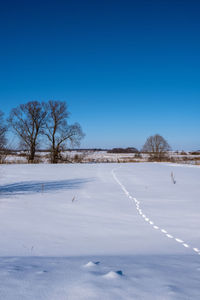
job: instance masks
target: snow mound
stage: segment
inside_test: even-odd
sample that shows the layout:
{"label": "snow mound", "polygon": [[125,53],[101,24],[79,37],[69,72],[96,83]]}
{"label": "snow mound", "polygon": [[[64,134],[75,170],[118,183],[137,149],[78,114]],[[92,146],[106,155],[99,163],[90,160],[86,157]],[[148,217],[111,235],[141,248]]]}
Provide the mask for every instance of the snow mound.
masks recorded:
{"label": "snow mound", "polygon": [[123,274],[123,273],[120,269],[119,271],[111,271],[104,275],[103,276],[104,278],[113,279],[119,278],[124,275]]}
{"label": "snow mound", "polygon": [[86,267],[92,267],[96,266],[101,262],[95,262],[89,261],[88,263],[83,266]]}

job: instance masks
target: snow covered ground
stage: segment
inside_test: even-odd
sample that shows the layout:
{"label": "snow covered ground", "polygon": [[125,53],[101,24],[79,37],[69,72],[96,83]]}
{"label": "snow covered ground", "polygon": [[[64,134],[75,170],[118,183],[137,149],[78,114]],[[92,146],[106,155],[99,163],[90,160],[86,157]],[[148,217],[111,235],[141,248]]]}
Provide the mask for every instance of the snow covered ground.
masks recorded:
{"label": "snow covered ground", "polygon": [[[63,163],[76,163],[80,162],[85,163],[121,163],[142,162],[148,162],[149,158],[149,154],[143,153],[110,153],[107,151],[96,151],[92,150],[67,150],[62,152]],[[184,152],[184,156],[180,151],[179,153],[172,151],[167,152],[168,160],[169,161],[184,164],[200,165],[200,154],[193,154],[188,152]],[[16,163],[18,164],[23,163],[27,163],[27,158],[28,152],[19,151],[14,153],[6,155],[2,162],[9,164]],[[35,159],[37,163],[50,163],[50,152],[45,152],[37,151]]]}
{"label": "snow covered ground", "polygon": [[[45,164],[33,165],[0,165],[0,299],[26,300],[101,299],[200,299],[200,167],[195,166],[149,163],[135,163],[133,164],[74,164],[52,165]],[[177,184],[172,182],[172,172]]]}

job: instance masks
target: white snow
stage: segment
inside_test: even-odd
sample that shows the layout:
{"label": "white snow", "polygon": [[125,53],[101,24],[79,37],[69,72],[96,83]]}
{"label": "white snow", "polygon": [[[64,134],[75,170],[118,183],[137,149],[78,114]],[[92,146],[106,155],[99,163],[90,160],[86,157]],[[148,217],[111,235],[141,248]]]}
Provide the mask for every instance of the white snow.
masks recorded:
{"label": "white snow", "polygon": [[114,279],[119,278],[121,278],[119,277],[123,275],[122,271],[111,271],[106,274],[102,276],[105,278],[112,279]]}
{"label": "white snow", "polygon": [[83,266],[89,268],[92,267],[96,267],[99,263],[100,262],[96,262],[90,261]]}
{"label": "white snow", "polygon": [[[0,299],[19,300],[106,299],[198,299],[200,295],[200,230],[200,167],[188,167],[184,165],[148,163],[111,164],[33,165],[0,165],[0,174]],[[171,182],[171,171],[176,178],[176,185]]]}

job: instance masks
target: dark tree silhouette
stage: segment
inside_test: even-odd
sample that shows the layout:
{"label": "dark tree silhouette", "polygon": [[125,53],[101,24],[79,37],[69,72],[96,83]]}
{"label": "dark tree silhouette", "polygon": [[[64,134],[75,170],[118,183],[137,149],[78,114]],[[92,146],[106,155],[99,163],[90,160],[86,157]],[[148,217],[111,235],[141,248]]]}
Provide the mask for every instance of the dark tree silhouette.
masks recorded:
{"label": "dark tree silhouette", "polygon": [[7,132],[6,126],[4,122],[4,120],[3,115],[4,115],[2,111],[0,111],[0,149],[1,151],[5,149],[6,145],[6,130]]}
{"label": "dark tree silhouette", "polygon": [[148,152],[151,154],[151,158],[153,159],[160,160],[164,159],[166,152],[170,150],[171,148],[168,143],[161,135],[157,134],[154,135],[149,137],[148,137],[142,149],[143,152]]}
{"label": "dark tree silhouette", "polygon": [[33,101],[25,104],[22,104],[12,110],[8,120],[14,131],[20,139],[21,144],[27,148],[29,152],[29,156],[28,158],[29,162],[33,162],[35,157],[36,148],[38,145],[38,137],[42,134],[45,120],[47,114],[44,108],[44,104],[37,101]]}
{"label": "dark tree silhouette", "polygon": [[46,105],[46,110],[48,113],[45,124],[45,128],[44,132],[48,139],[50,143],[51,151],[51,163],[57,163],[59,159],[61,151],[69,144],[72,146],[79,146],[81,140],[84,136],[80,125],[77,123],[70,125],[67,123],[67,119],[69,116],[69,114],[66,103],[61,101],[49,101]]}
{"label": "dark tree silhouette", "polygon": [[3,116],[4,116],[3,112],[1,110],[0,112],[0,163],[2,163],[5,159],[7,155],[6,145],[7,143],[6,136],[7,128],[5,124]]}

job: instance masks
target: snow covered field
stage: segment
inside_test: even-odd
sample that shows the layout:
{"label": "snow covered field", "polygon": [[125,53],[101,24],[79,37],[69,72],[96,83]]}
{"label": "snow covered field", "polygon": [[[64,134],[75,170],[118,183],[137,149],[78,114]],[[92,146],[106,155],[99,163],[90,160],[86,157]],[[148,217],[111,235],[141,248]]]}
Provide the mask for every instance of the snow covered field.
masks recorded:
{"label": "snow covered field", "polygon": [[[145,153],[110,153],[107,151],[96,151],[92,150],[67,150],[61,153],[63,159],[62,163],[70,163],[68,162],[75,163],[121,163],[142,162],[149,162],[149,154]],[[182,152],[185,154],[178,153],[173,151],[169,151],[166,156],[168,156],[167,161],[175,163],[188,164],[196,165],[200,165],[200,153],[196,154],[187,152]],[[11,154],[7,154],[2,161],[7,164],[12,164],[28,163],[28,159],[27,152],[22,151],[18,151]],[[37,163],[50,163],[50,152],[36,152],[36,156],[35,158]]]}
{"label": "snow covered field", "polygon": [[[74,164],[52,165],[45,164],[31,165],[0,165],[0,244],[0,299],[24,300],[103,299],[163,299],[200,299],[200,167],[195,166],[149,163],[136,163],[132,164]],[[175,177],[176,185],[172,182],[171,171]]]}

